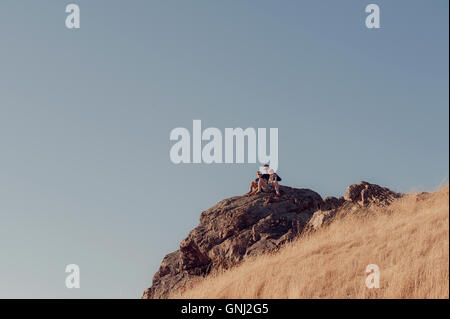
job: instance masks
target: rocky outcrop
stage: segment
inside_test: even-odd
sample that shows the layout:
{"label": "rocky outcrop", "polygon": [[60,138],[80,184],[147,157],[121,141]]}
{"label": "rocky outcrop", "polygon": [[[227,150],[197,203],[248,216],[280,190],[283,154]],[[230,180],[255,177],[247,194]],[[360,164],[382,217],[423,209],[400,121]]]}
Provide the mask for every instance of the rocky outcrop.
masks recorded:
{"label": "rocky outcrop", "polygon": [[157,272],[153,278],[152,286],[144,292],[143,298],[165,298],[173,291],[184,288],[191,280],[207,274],[213,270],[228,268],[236,265],[246,258],[266,253],[277,249],[306,230],[315,230],[330,222],[337,213],[345,207],[371,205],[388,205],[392,200],[400,195],[380,186],[363,182],[347,187],[346,195],[340,198],[328,197],[323,200],[319,194],[311,190],[305,189],[298,189],[281,186],[281,197],[275,197],[271,194],[264,193],[250,196],[238,196],[223,200],[216,205],[201,213],[199,225],[182,241],[178,250],[167,255],[163,260]]}
{"label": "rocky outcrop", "polygon": [[321,209],[315,212],[305,227],[305,231],[311,231],[316,230],[330,223],[335,217],[341,213],[347,213],[357,211],[361,211],[361,208],[370,208],[371,206],[382,207],[390,205],[392,201],[403,196],[399,193],[394,192],[387,188],[361,181],[359,183],[348,186],[344,197],[328,197],[324,199]]}
{"label": "rocky outcrop", "polygon": [[386,206],[390,204],[393,200],[400,197],[400,194],[392,191],[387,188],[361,181],[357,184],[355,184],[348,186],[344,198],[345,200],[360,204],[362,206],[367,206],[373,204],[380,206]]}

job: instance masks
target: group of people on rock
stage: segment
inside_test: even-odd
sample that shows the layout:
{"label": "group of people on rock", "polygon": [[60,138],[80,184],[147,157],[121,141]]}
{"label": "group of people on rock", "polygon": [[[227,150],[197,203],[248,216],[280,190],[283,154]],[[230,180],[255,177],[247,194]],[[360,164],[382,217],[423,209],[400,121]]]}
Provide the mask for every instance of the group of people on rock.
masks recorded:
{"label": "group of people on rock", "polygon": [[246,195],[251,195],[258,194],[264,192],[270,192],[275,191],[276,196],[280,196],[279,186],[278,182],[282,180],[269,165],[265,164],[262,168],[262,173],[259,169],[256,174],[256,179],[250,183],[250,190]]}

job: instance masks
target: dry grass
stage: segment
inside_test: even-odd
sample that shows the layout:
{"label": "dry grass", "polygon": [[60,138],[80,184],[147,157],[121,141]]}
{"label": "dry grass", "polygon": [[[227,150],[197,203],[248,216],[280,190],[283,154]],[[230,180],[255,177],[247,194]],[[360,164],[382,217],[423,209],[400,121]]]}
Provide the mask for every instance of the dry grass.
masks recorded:
{"label": "dry grass", "polygon": [[[171,298],[449,298],[449,191],[448,185],[423,200],[418,200],[419,196],[411,194],[393,204],[387,209],[381,209],[375,214],[364,214],[352,213],[317,232],[302,237],[283,248],[275,254],[261,256],[243,263],[239,266],[220,274],[211,275],[201,280],[190,289],[182,293],[174,293]],[[380,269],[380,288],[368,289],[365,284],[366,274],[365,269],[368,264],[377,264]]]}

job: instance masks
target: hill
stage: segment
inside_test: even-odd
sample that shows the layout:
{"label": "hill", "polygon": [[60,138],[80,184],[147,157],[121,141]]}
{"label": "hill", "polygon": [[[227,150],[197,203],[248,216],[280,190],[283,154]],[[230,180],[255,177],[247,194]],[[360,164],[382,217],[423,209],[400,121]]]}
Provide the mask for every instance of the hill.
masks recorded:
{"label": "hill", "polygon": [[[238,196],[223,201],[202,213],[199,224],[181,244],[179,250],[166,256],[154,278],[152,287],[144,292],[144,298],[345,298],[448,298],[449,286],[448,187],[434,193],[399,194],[374,184],[362,182],[348,186],[344,197],[339,198],[330,197],[323,199],[313,191],[284,187],[280,199],[264,194],[250,197]],[[365,284],[366,268],[371,263],[380,267],[380,289],[368,289]]]}

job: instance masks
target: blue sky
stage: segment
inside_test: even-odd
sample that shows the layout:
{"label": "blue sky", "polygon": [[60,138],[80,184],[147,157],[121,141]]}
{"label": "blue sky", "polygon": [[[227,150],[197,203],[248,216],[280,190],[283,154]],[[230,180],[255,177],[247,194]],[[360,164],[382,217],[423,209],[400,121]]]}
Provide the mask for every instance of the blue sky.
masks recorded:
{"label": "blue sky", "polygon": [[[381,29],[367,29],[364,24],[367,1],[136,1],[75,1],[81,8],[81,29],[69,30],[64,26],[66,2],[8,0],[0,2],[0,297],[115,298],[138,298],[150,282],[164,255],[177,249],[179,243],[198,222],[200,213],[224,198],[244,193],[257,168],[256,164],[171,164],[169,133],[175,127],[192,128],[192,120],[201,119],[203,127],[279,128],[279,172],[285,185],[312,189],[324,196],[343,194],[347,185],[364,180],[402,191],[433,189],[449,176],[448,1],[378,1],[381,11]],[[81,289],[65,288],[65,264],[77,263],[81,269]]]}

